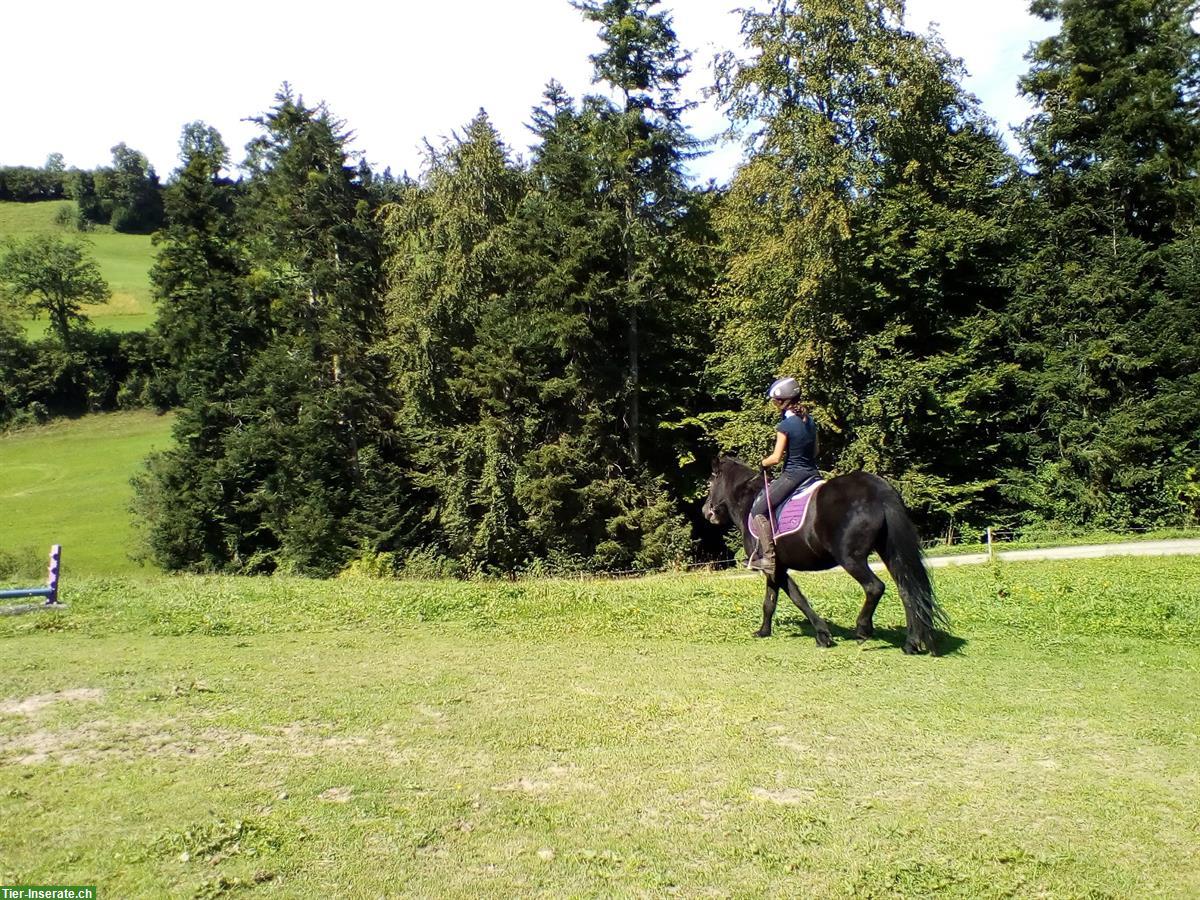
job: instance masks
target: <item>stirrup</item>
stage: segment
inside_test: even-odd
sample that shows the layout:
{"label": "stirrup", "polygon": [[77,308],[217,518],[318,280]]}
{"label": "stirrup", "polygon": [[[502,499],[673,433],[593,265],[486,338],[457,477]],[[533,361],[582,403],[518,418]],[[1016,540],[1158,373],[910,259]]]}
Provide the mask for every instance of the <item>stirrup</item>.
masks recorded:
{"label": "stirrup", "polygon": [[768,563],[766,558],[759,552],[747,564],[747,568],[753,571],[761,572],[766,575],[770,575],[774,573],[776,566],[775,560]]}

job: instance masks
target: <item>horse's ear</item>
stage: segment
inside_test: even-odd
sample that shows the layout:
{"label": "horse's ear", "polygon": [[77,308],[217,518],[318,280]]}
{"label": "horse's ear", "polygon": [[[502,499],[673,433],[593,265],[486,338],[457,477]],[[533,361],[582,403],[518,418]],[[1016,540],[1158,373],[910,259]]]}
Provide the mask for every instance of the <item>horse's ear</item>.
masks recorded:
{"label": "horse's ear", "polygon": [[719,454],[712,457],[711,464],[711,471],[713,475],[720,474],[722,458]]}

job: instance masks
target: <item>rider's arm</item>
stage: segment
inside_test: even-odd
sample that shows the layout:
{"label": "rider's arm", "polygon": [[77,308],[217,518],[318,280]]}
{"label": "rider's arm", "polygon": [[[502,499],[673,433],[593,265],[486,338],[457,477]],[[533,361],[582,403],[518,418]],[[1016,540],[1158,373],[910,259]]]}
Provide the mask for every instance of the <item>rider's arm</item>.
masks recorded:
{"label": "rider's arm", "polygon": [[772,467],[782,462],[786,454],[788,439],[787,435],[781,431],[776,432],[776,442],[774,450],[772,454],[762,459],[761,465],[766,468]]}

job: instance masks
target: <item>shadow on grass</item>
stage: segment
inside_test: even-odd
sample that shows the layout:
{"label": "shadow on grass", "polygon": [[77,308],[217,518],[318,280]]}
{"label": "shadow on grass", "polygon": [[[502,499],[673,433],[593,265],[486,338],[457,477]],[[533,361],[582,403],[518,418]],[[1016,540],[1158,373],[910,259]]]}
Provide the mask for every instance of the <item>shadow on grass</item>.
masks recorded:
{"label": "shadow on grass", "polygon": [[[789,616],[776,618],[776,629],[782,627],[788,630],[788,637],[815,639],[815,630],[806,618]],[[902,649],[906,640],[906,629],[891,627],[883,627],[876,625],[871,640],[885,643],[896,649]],[[960,653],[968,643],[967,639],[943,632],[938,633],[938,648],[941,656],[946,656]],[[853,629],[827,620],[831,636],[838,642],[858,643]],[[864,648],[870,651],[885,649],[879,646]]]}

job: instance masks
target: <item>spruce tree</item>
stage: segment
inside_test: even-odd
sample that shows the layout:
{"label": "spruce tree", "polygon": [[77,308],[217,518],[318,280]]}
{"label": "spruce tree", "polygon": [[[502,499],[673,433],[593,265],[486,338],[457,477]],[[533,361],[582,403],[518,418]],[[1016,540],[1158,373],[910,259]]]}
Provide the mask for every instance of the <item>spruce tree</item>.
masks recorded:
{"label": "spruce tree", "polygon": [[974,100],[961,89],[961,67],[935,38],[919,36],[902,27],[903,5],[892,0],[779,0],[765,10],[744,13],[745,59],[729,53],[718,63],[718,93],[749,150],[717,215],[729,254],[715,309],[721,336],[711,370],[732,401],[719,440],[753,458],[766,450],[762,393],[775,375],[798,375],[822,427],[822,466],[835,471],[863,467],[893,479],[926,520],[942,527],[986,496],[997,464],[988,380],[976,374],[990,349],[982,339],[1005,301],[1001,277],[1011,238],[1001,224],[1016,172]]}
{"label": "spruce tree", "polygon": [[1200,38],[1192,26],[1198,9],[1195,2],[1124,0],[1039,0],[1032,9],[1044,18],[1061,18],[1061,30],[1034,47],[1022,87],[1039,109],[1024,127],[1023,138],[1033,170],[1026,216],[1030,253],[1019,270],[1016,294],[1007,325],[1022,369],[1018,386],[1025,403],[1010,412],[1009,427],[1016,463],[1008,474],[1012,501],[1028,508],[1033,518],[1112,527],[1168,521],[1190,512],[1181,497],[1200,452],[1200,407],[1195,400],[1200,377],[1195,279],[1184,273],[1194,270],[1200,158]]}
{"label": "spruce tree", "polygon": [[[686,381],[704,355],[695,312],[699,280],[684,249],[694,237],[681,214],[671,225],[651,229],[649,216],[635,224],[635,279],[630,283],[627,208],[613,161],[618,158],[613,106],[606,98],[586,97],[578,106],[553,83],[532,124],[539,139],[531,166],[533,188],[517,210],[507,231],[504,276],[509,288],[481,340],[474,366],[483,378],[488,356],[505,359],[496,367],[536,428],[517,473],[518,498],[530,530],[548,557],[608,570],[657,566],[688,553],[688,534],[664,485],[665,475],[679,473],[678,433],[670,428],[688,415],[700,384]],[[642,426],[657,438],[639,458],[630,437],[630,311],[637,304]]]}
{"label": "spruce tree", "polygon": [[[634,465],[641,464],[644,344],[642,319],[649,316],[651,328],[670,299],[657,289],[657,280],[672,251],[668,236],[685,209],[687,194],[681,166],[696,150],[680,119],[689,105],[680,99],[680,83],[688,71],[689,55],[680,49],[669,14],[656,10],[660,0],[574,0],[573,5],[590,21],[598,24],[603,49],[590,57],[594,67],[594,80],[620,95],[620,106],[601,109],[593,137],[599,166],[605,171],[604,193],[620,215],[619,247],[624,285],[618,286],[626,329],[627,374],[625,423]],[[678,323],[686,334],[686,322]],[[656,373],[648,373],[652,385]]]}
{"label": "spruce tree", "polygon": [[376,347],[384,335],[381,238],[370,194],[346,148],[351,136],[325,106],[309,107],[285,85],[272,109],[257,120],[263,133],[249,145],[246,212],[247,242],[257,270],[257,287],[271,303],[271,339],[247,374],[238,407],[256,426],[230,434],[226,451],[256,474],[257,489],[238,500],[261,517],[260,532],[276,545],[256,549],[271,564],[317,573],[332,571],[347,560],[357,545],[376,550],[396,548],[409,525],[403,447],[394,428],[396,403],[388,384],[386,360]]}
{"label": "spruce tree", "polygon": [[181,404],[172,430],[175,446],[148,459],[145,469],[135,479],[135,511],[142,526],[143,555],[166,570],[211,570],[236,567],[242,534],[255,528],[255,519],[237,515],[232,504],[240,489],[252,489],[229,464],[225,449],[226,436],[241,425],[234,408],[253,360],[266,345],[270,319],[266,304],[255,298],[250,288],[251,263],[242,238],[237,211],[238,187],[221,174],[228,163],[228,151],[218,131],[198,121],[185,125],[180,140],[180,165],[164,193],[165,225],[155,237],[157,250],[151,276],[158,313],[154,329],[167,358]]}
{"label": "spruce tree", "polygon": [[688,554],[688,534],[667,486],[681,487],[680,445],[701,386],[694,376],[707,352],[699,303],[707,271],[696,248],[706,235],[703,218],[691,214],[681,164],[691,146],[680,125],[676,91],[683,60],[666,16],[652,12],[653,2],[580,4],[586,16],[599,23],[606,50],[594,57],[598,77],[620,93],[621,104],[595,95],[577,104],[553,83],[542,107],[534,111],[532,127],[538,141],[527,173],[516,171],[485,118],[477,118],[459,139],[431,156],[430,172],[389,210],[391,340],[406,429],[418,445],[419,479],[430,496],[435,546],[473,570],[511,571],[528,564],[613,570],[656,566]]}
{"label": "spruce tree", "polygon": [[267,322],[263,310],[246,302],[246,280],[251,268],[236,219],[237,186],[221,174],[228,163],[228,151],[218,131],[199,121],[185,126],[180,140],[181,164],[164,194],[166,225],[155,237],[157,248],[151,279],[159,308],[155,326],[177,379],[177,392],[185,403],[195,395],[215,402],[224,398],[245,372],[251,356],[260,346]]}
{"label": "spruce tree", "polygon": [[[272,109],[258,121],[263,133],[250,144],[249,179],[235,215],[236,236],[225,233],[229,221],[215,207],[205,211],[180,201],[172,227],[178,239],[157,279],[167,297],[180,297],[190,313],[173,316],[180,335],[177,357],[200,371],[224,357],[229,367],[197,377],[181,422],[179,448],[153,462],[140,492],[154,557],[169,567],[250,572],[284,570],[320,574],[335,572],[359,550],[395,550],[411,525],[403,445],[395,431],[396,404],[388,385],[386,362],[376,348],[384,334],[380,240],[370,196],[346,150],[348,135],[324,106],[309,108],[285,86]],[[203,197],[216,143],[200,134],[180,181]],[[188,333],[206,303],[242,303],[242,311],[208,337]],[[191,265],[219,267],[229,292],[189,294]],[[189,505],[204,512],[179,519],[171,511]]]}
{"label": "spruce tree", "polygon": [[498,263],[503,226],[509,221],[527,186],[526,176],[515,164],[483,111],[442,148],[429,147],[428,166],[420,185],[410,185],[384,211],[388,252],[388,351],[400,404],[399,424],[413,446],[414,479],[436,525],[426,533],[427,548],[456,561],[466,571],[514,571],[535,554],[515,502],[515,463],[529,439],[515,398],[495,389],[500,364],[492,357],[479,373],[466,361],[479,343],[478,333],[506,288]]}

